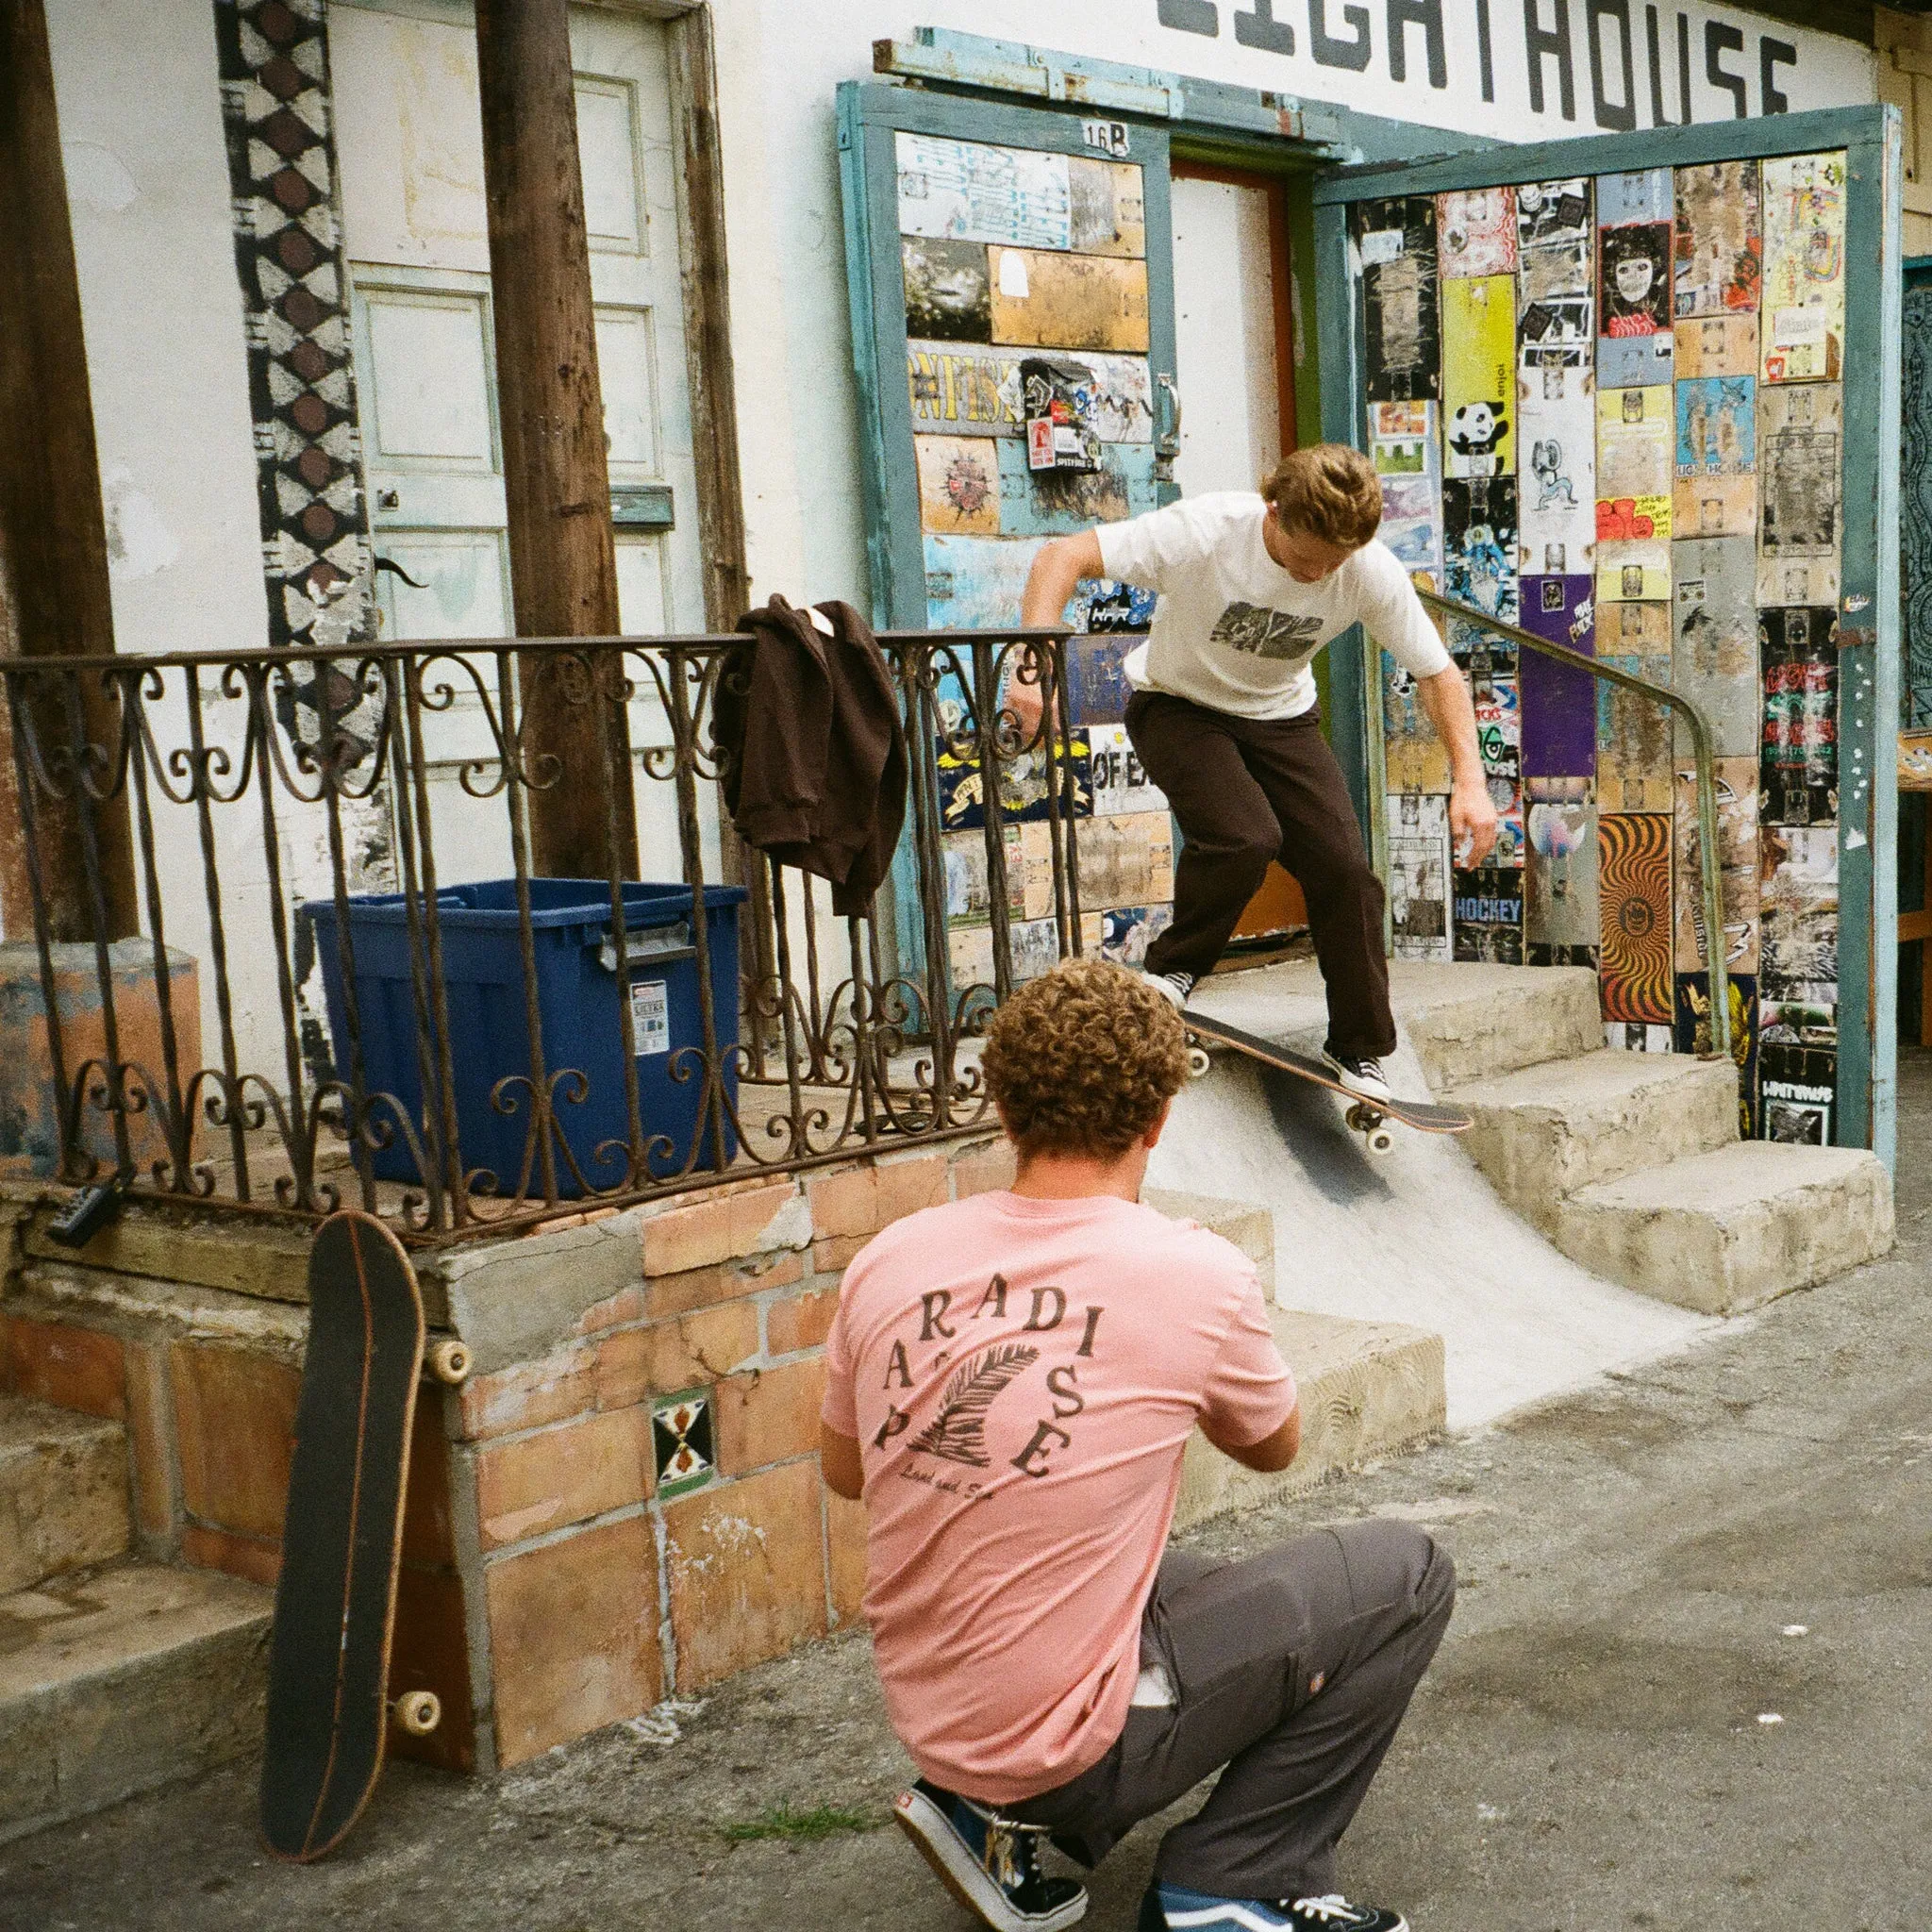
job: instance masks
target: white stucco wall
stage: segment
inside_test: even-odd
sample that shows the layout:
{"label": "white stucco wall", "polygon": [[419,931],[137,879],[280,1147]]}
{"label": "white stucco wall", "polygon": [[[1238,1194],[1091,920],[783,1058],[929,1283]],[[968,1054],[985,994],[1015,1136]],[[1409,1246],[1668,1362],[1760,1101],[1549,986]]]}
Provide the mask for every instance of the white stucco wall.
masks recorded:
{"label": "white stucco wall", "polygon": [[[1517,0],[1488,0],[1494,103],[1481,101],[1474,0],[1447,0],[1449,85],[1429,86],[1421,30],[1407,32],[1407,83],[1391,81],[1384,6],[1367,8],[1372,57],[1361,74],[1318,63],[1311,51],[1309,0],[1274,0],[1273,17],[1294,35],[1292,55],[1242,44],[1236,30],[1257,0],[1212,0],[1213,35],[1162,26],[1158,0],[715,0],[739,409],[753,575],[759,592],[865,598],[866,583],[834,108],[837,83],[871,74],[871,42],[931,25],[1357,108],[1411,122],[1520,139],[1594,132],[1582,0],[1540,0],[1546,25],[1562,4],[1572,14],[1575,120],[1563,119],[1552,58],[1543,114],[1532,113]],[[123,650],[258,643],[265,634],[254,455],[209,0],[46,0],[76,243],[104,486],[115,542],[114,609]],[[1725,63],[1745,77],[1752,112],[1761,108],[1760,39],[1768,33],[1798,50],[1776,76],[1793,109],[1874,99],[1874,58],[1846,40],[1773,25],[1739,8],[1690,1],[1663,7],[1667,111],[1676,111],[1674,19],[1691,24],[1695,117],[1728,118],[1733,98],[1703,77],[1702,33],[1707,20],[1737,26],[1746,44]],[[1633,5],[1639,124],[1650,121],[1641,5]],[[450,0],[402,0],[399,9],[454,18]],[[1341,0],[1327,0],[1327,31],[1352,35]],[[1612,28],[1606,29],[1606,61],[1621,81]]]}
{"label": "white stucco wall", "polygon": [[236,273],[211,6],[205,0],[45,0],[68,185],[109,541],[117,647],[124,652],[258,645],[265,640],[266,615],[242,314]]}

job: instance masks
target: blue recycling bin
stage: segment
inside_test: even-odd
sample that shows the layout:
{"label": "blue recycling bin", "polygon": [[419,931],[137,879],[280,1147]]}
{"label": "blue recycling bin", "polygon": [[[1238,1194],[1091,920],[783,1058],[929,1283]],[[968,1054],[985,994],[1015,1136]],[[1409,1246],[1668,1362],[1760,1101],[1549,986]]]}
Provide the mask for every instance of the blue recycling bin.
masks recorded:
{"label": "blue recycling bin", "polygon": [[[538,1012],[556,1119],[575,1165],[556,1148],[558,1191],[573,1196],[612,1186],[624,1175],[629,1124],[608,886],[604,880],[536,878],[528,881]],[[491,1100],[499,1081],[532,1074],[513,878],[442,888],[438,904],[460,1155],[466,1174],[487,1168],[505,1194],[516,1189],[532,1137],[528,1087],[505,1089],[509,1113]],[[681,1172],[702,1133],[695,1167],[708,1172],[720,1163],[698,1112],[706,1083],[700,1056],[704,1039],[691,890],[680,883],[625,884],[627,966],[642,1131],[653,1176]],[[367,1091],[394,1094],[422,1136],[423,1103],[408,921],[404,894],[358,894],[347,906]],[[747,895],[741,887],[708,886],[704,900],[718,1045],[727,1094],[735,1104],[739,971],[737,909]],[[302,906],[313,926],[340,1078],[349,1079],[348,1024],[334,902],[325,899]],[[418,1160],[401,1132],[373,1158],[379,1178],[420,1184]],[[532,1152],[528,1189],[541,1191],[541,1154]],[[588,1086],[556,1075],[565,1068],[583,1074]],[[726,1121],[724,1161],[738,1150]]]}

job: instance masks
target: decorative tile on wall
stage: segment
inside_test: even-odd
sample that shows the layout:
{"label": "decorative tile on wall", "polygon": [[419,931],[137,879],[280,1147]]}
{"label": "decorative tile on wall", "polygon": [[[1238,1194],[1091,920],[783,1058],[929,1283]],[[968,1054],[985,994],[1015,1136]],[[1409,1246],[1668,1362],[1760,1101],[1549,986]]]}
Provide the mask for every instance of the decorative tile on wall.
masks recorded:
{"label": "decorative tile on wall", "polygon": [[[1756,548],[1749,535],[1677,542],[1674,547],[1674,636],[1670,683],[1697,704],[1713,731],[1714,749],[1722,756],[1745,756],[1758,741],[1761,726],[1757,611],[1755,605]],[[1689,729],[1678,725],[1680,750],[1690,751]]]}
{"label": "decorative tile on wall", "polygon": [[1518,382],[1518,442],[1523,455],[1520,491],[1520,568],[1524,575],[1587,576],[1593,569],[1596,540],[1596,432],[1593,375],[1588,366],[1529,363],[1532,347],[1525,339]]}
{"label": "decorative tile on wall", "polygon": [[[1759,1124],[1758,1093],[1759,1007],[1756,975],[1735,972],[1728,979],[1729,1026],[1732,1058],[1739,1072],[1739,1128],[1741,1139],[1756,1138]],[[1713,1052],[1707,979],[1704,974],[1679,974],[1676,979],[1676,1005],[1674,1022],[1674,1048],[1678,1053],[1705,1057]]]}
{"label": "decorative tile on wall", "polygon": [[1395,958],[1443,962],[1453,958],[1451,940],[1451,855],[1446,796],[1415,792],[1391,794],[1386,800],[1389,891]]}
{"label": "decorative tile on wall", "polygon": [[1487,866],[1472,870],[1457,869],[1453,874],[1453,954],[1456,960],[1502,964],[1524,963],[1523,914],[1523,869]]}
{"label": "decorative tile on wall", "polygon": [[325,0],[215,0],[214,20],[230,172],[236,258],[245,315],[271,643],[337,646],[374,636],[373,556],[361,481],[357,401],[349,336],[347,270],[339,221]]}
{"label": "decorative tile on wall", "polygon": [[1436,203],[1428,196],[1359,202],[1349,210],[1352,250],[1360,266],[1360,295],[1366,333],[1366,386],[1370,401],[1410,401],[1435,399],[1441,395],[1441,341],[1438,296],[1439,272]]}
{"label": "decorative tile on wall", "polygon": [[[1763,268],[1758,161],[1743,160],[1678,169],[1675,173],[1674,312],[1678,320],[1757,312]],[[1682,336],[1680,331],[1678,379],[1699,373],[1682,367]]]}
{"label": "decorative tile on wall", "polygon": [[710,1391],[690,1390],[653,1400],[651,1407],[652,1441],[657,1495],[660,1501],[668,1501],[708,1485],[717,1475]]}
{"label": "decorative tile on wall", "polygon": [[[1714,774],[1720,847],[1724,959],[1728,971],[1755,975],[1759,967],[1759,929],[1757,772],[1750,759],[1719,758]],[[1677,772],[1675,850],[1678,870],[1675,885],[1675,967],[1680,974],[1694,974],[1707,966],[1709,944],[1703,894],[1702,843],[1695,767],[1681,764]]]}
{"label": "decorative tile on wall", "polygon": [[1830,825],[1839,816],[1838,720],[1839,676],[1836,613],[1830,608],[1769,609],[1762,613],[1760,626],[1763,689],[1761,785],[1763,823],[1782,826]]}
{"label": "decorative tile on wall", "polygon": [[1530,964],[1598,965],[1600,936],[1597,822],[1593,782],[1588,778],[1533,777],[1526,779],[1525,941]]}
{"label": "decorative tile on wall", "polygon": [[1765,826],[1760,835],[1759,903],[1762,930],[1759,978],[1764,995],[1807,1007],[1834,1008],[1839,997],[1839,859],[1836,827],[1806,828]]}
{"label": "decorative tile on wall", "polygon": [[1451,785],[1447,749],[1437,735],[1421,700],[1413,676],[1387,652],[1380,653],[1383,676],[1383,708],[1385,737],[1385,775],[1389,790],[1398,792],[1438,792],[1446,794]]}
{"label": "decorative tile on wall", "polygon": [[[1588,673],[1524,649],[1520,661],[1523,772],[1528,777],[1593,775],[1595,762],[1597,714],[1596,680]],[[1594,656],[1595,635],[1591,577],[1585,575],[1524,575],[1521,581],[1523,627],[1585,658]]]}

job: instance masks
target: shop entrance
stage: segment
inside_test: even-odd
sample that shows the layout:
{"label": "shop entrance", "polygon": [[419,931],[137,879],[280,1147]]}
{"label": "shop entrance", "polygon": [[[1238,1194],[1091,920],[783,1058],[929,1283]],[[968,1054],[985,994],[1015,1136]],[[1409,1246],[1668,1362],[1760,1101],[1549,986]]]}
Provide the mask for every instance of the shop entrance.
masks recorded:
{"label": "shop entrance", "polygon": [[[1174,475],[1183,496],[1253,489],[1283,455],[1297,447],[1287,189],[1278,177],[1177,158],[1171,163],[1176,364],[1184,405]],[[1306,907],[1298,884],[1275,863],[1236,929],[1235,941],[1254,948],[1306,927]]]}

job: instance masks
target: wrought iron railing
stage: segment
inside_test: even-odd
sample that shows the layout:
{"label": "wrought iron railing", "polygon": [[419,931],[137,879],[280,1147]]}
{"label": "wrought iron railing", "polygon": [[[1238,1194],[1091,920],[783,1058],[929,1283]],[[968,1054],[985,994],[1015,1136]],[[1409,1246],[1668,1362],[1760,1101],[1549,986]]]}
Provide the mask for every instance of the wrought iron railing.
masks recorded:
{"label": "wrought iron railing", "polygon": [[[341,652],[273,650],[1,662],[45,1035],[45,1066],[8,1070],[16,1088],[45,1087],[39,1170],[59,1181],[217,1209],[315,1218],[347,1203],[385,1214],[411,1240],[433,1242],[991,1126],[971,1041],[1011,982],[1007,824],[1015,815],[1046,821],[1059,954],[1080,950],[1080,912],[1064,651],[1051,633],[913,633],[881,636],[907,735],[909,793],[893,884],[860,916],[834,918],[824,884],[738,844],[720,804],[727,756],[715,738],[716,698],[743,638],[435,641]],[[541,680],[547,704],[602,708],[627,720],[644,884],[623,875],[624,828],[607,808],[601,867],[579,894],[532,874],[530,818],[556,787],[612,786],[612,732],[594,731],[599,771],[575,771],[525,727]],[[990,982],[956,985],[948,948],[947,809],[980,836],[994,965]],[[1029,740],[997,697],[1008,674],[1046,680],[1052,699]],[[136,904],[118,939],[110,906],[115,838],[131,841]],[[86,931],[57,931],[56,902],[87,908]],[[15,1135],[8,1166],[35,1166],[33,1137]],[[77,864],[84,891],[49,873]]]}

